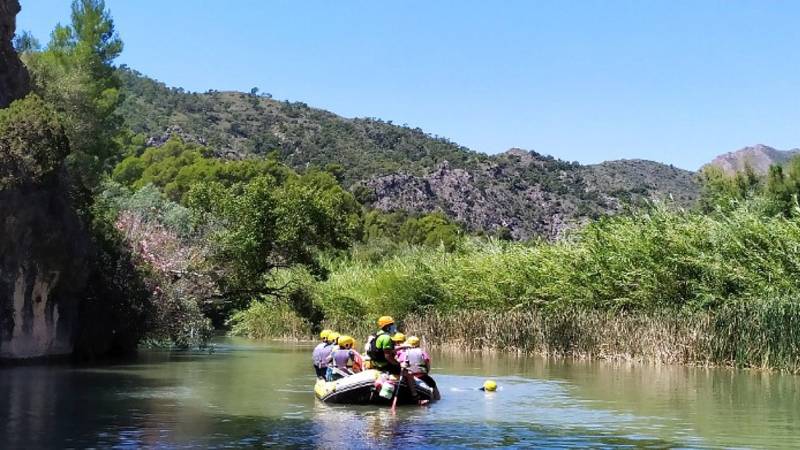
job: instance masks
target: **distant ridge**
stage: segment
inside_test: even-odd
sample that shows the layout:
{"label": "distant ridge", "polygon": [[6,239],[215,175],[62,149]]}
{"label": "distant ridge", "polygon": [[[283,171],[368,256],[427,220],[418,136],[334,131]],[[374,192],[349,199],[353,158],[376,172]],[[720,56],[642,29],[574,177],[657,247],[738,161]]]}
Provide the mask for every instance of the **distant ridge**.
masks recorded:
{"label": "distant ridge", "polygon": [[800,149],[780,150],[761,144],[745,147],[741,149],[723,154],[714,158],[708,165],[718,167],[726,173],[731,174],[744,170],[746,166],[750,166],[756,174],[763,174],[767,173],[771,165],[776,164],[784,164],[795,155],[800,154]]}
{"label": "distant ridge", "polygon": [[509,233],[516,239],[539,237],[553,238],[589,219],[622,211],[629,205],[639,205],[654,199],[667,199],[681,206],[691,206],[700,195],[695,173],[652,161],[624,160],[587,165],[564,161],[529,150],[514,148],[497,155],[484,154],[419,129],[371,118],[347,118],[297,102],[278,101],[258,93],[220,92],[192,93],[166,86],[127,68],[120,68],[126,102],[120,109],[128,125],[136,132],[145,134],[150,145],[158,146],[171,136],[207,145],[221,158],[243,158],[260,157],[273,152],[285,163],[299,170],[311,167],[336,168],[342,182],[365,205],[386,211],[401,210],[417,213],[440,211],[472,231]]}

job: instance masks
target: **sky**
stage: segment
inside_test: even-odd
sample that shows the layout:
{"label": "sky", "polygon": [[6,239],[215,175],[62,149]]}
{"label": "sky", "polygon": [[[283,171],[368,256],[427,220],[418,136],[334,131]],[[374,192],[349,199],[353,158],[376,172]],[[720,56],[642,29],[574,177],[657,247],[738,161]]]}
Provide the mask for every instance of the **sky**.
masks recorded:
{"label": "sky", "polygon": [[[406,1],[106,0],[126,49],[115,63],[124,64],[160,81],[192,91],[261,89],[282,100],[300,101],[348,117],[375,117],[423,129],[483,153],[498,153],[517,146],[582,164],[625,158],[650,159],[693,170],[719,154],[759,143],[782,149],[800,147],[800,2],[787,0],[663,1],[614,0],[548,1]],[[17,25],[46,43],[54,25],[70,21],[68,0],[23,0]]]}

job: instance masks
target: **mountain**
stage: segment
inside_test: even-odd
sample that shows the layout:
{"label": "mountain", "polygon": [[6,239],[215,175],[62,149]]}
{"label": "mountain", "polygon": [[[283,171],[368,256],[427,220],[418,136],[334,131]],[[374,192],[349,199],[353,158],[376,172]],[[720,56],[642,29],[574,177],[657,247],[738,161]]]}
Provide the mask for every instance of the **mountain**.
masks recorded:
{"label": "mountain", "polygon": [[585,166],[520,149],[513,149],[498,155],[486,155],[421,130],[372,118],[347,118],[297,102],[275,101],[267,95],[214,91],[195,93],[172,88],[124,67],[119,72],[124,85],[125,103],[120,109],[129,127],[150,137],[151,144],[157,145],[173,134],[211,147],[219,157],[232,158],[258,157],[277,150],[281,160],[297,169],[335,165],[341,174],[342,182],[364,203],[383,210],[401,209],[416,212],[442,211],[472,230],[491,232],[507,229],[515,238],[524,239],[536,236],[556,237],[565,229],[594,217],[614,213],[629,205],[650,199],[671,197],[680,206],[689,206],[697,199],[699,190],[694,173],[651,161],[623,160]]}
{"label": "mountain", "polygon": [[780,150],[764,145],[759,144],[757,145],[743,148],[736,151],[723,154],[714,158],[708,165],[718,167],[728,174],[732,174],[738,171],[742,171],[748,166],[753,169],[756,174],[766,174],[770,166],[774,164],[783,164],[800,152],[798,148],[787,150]]}

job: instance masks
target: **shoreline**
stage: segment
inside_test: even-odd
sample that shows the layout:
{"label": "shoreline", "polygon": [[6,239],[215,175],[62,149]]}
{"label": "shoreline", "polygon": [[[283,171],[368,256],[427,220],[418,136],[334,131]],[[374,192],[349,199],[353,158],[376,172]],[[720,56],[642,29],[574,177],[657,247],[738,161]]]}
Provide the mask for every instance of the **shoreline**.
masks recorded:
{"label": "shoreline", "polygon": [[[639,364],[742,369],[800,374],[800,333],[788,326],[784,329],[781,325],[800,322],[800,312],[783,308],[781,302],[722,307],[712,311],[609,312],[589,310],[546,312],[538,310],[518,310],[502,313],[478,310],[470,310],[451,313],[432,311],[426,314],[414,314],[399,322],[406,335],[419,335],[425,347],[444,350],[494,352],[511,355],[544,357],[550,359],[622,362]],[[323,322],[322,326],[359,337],[359,344],[373,329],[362,322],[350,327],[339,323]],[[234,335],[253,338],[316,342],[310,332],[302,335],[257,336],[240,333]]]}

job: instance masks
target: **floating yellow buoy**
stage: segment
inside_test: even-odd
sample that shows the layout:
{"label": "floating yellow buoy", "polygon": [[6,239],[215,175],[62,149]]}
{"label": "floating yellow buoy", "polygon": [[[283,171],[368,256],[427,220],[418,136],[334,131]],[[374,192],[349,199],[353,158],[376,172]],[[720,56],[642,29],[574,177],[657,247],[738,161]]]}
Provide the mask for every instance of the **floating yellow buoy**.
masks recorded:
{"label": "floating yellow buoy", "polygon": [[482,390],[489,392],[493,392],[497,390],[497,385],[495,381],[493,380],[486,380],[483,385]]}

